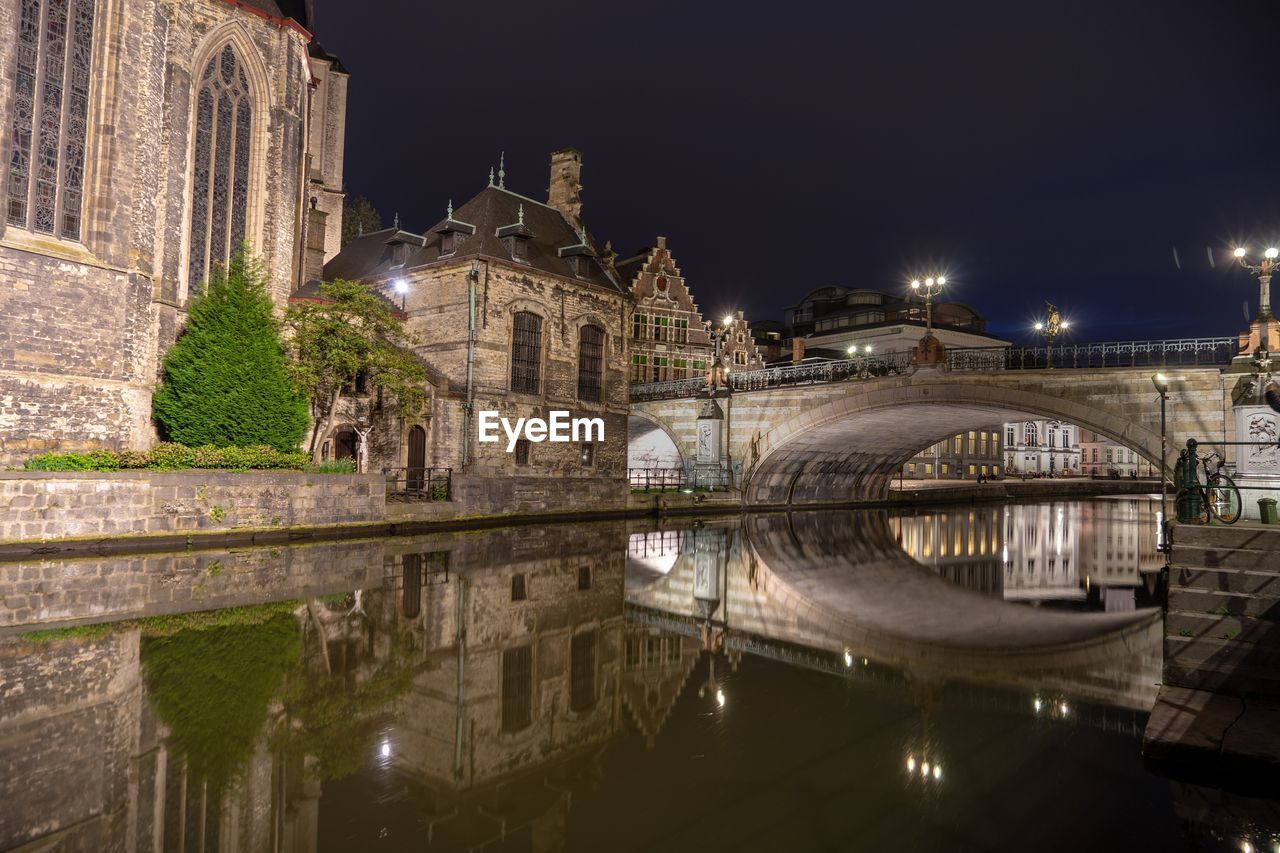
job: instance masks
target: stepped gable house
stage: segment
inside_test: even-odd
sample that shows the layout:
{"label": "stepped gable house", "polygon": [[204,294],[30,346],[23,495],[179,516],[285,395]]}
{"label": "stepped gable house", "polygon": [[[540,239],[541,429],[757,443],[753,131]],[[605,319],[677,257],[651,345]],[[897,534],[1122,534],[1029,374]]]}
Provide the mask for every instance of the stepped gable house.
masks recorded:
{"label": "stepped gable house", "polygon": [[[626,474],[628,391],[625,356],[630,302],[606,251],[600,251],[581,220],[581,153],[567,148],[552,154],[549,204],[507,190],[503,170],[473,198],[455,209],[450,202],[445,217],[421,235],[394,228],[356,238],[324,267],[325,280],[345,279],[365,282],[404,309],[408,329],[417,339],[415,349],[431,375],[430,404],[422,423],[408,425],[391,416],[381,417],[370,439],[370,468],[452,467],[458,499],[513,508],[544,502],[550,493],[573,493],[577,501],[617,496]],[[521,443],[508,453],[506,443],[478,443],[478,414],[487,409],[507,418],[547,417],[552,410],[568,410],[572,416],[604,419],[604,442]],[[335,455],[343,455],[356,422],[340,419],[329,441]],[[299,298],[314,297],[318,282],[299,292]],[[564,479],[577,480],[582,489],[565,491]]]}
{"label": "stepped gable house", "polygon": [[[655,246],[617,264],[618,275],[627,283],[634,301],[631,329],[630,382],[645,383],[698,378],[706,375],[715,355],[715,346],[685,278],[667,246],[666,238],[659,236]],[[742,312],[735,312],[729,333],[724,339],[722,356],[733,370],[751,370],[763,367],[764,362]],[[723,318],[715,318],[714,323],[719,324]]]}
{"label": "stepped gable house", "polygon": [[0,464],[15,464],[43,449],[144,448],[152,442],[151,397],[162,357],[183,322],[186,306],[214,264],[223,263],[242,240],[265,262],[272,295],[281,306],[302,280],[307,246],[320,261],[339,250],[346,70],[313,40],[311,4],[303,0],[15,0],[0,7]]}

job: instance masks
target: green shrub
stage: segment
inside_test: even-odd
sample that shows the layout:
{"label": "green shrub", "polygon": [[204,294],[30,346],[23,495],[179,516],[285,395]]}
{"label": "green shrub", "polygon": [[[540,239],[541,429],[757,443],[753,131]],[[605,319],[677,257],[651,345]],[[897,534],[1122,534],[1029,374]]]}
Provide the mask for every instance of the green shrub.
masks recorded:
{"label": "green shrub", "polygon": [[205,446],[193,448],[171,443],[159,443],[147,451],[123,451],[96,450],[82,453],[44,453],[26,460],[23,469],[38,471],[112,471],[132,469],[159,470],[209,469],[244,470],[306,470],[311,462],[308,455],[299,451],[282,452],[268,446],[242,447],[223,447]]}
{"label": "green shrub", "polygon": [[[227,269],[216,268],[203,293],[193,298],[186,327],[165,357],[163,381],[153,397],[153,414],[163,437],[190,447],[209,445],[217,447],[266,445],[281,451],[291,451],[300,444],[309,422],[307,399],[287,374],[285,356],[261,264],[245,256],[243,250],[236,252]],[[207,463],[181,464],[175,462],[164,467],[216,467]]]}
{"label": "green shrub", "polygon": [[333,474],[346,474],[355,473],[355,466],[353,461],[349,459],[334,459],[310,465],[305,469],[310,473]]}

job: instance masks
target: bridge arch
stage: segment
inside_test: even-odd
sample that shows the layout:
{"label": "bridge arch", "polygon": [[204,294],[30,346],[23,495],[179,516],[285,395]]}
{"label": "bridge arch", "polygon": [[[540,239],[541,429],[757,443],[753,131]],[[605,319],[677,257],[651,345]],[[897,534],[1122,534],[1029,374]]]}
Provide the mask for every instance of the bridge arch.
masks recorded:
{"label": "bridge arch", "polygon": [[[753,446],[743,478],[744,499],[754,504],[795,504],[883,498],[899,468],[920,450],[957,433],[986,428],[1003,421],[1045,418],[1073,423],[1123,444],[1157,465],[1160,461],[1159,420],[1152,426],[1134,416],[1133,407],[1118,399],[1111,406],[1083,395],[1071,395],[1067,387],[1037,387],[1038,383],[996,383],[954,374],[933,380],[918,374],[909,380],[840,385],[841,393],[762,432]],[[1142,397],[1143,409],[1153,409],[1154,389],[1144,390],[1139,383],[1131,392]]]}
{"label": "bridge arch", "polygon": [[658,415],[633,410],[628,419],[628,468],[679,469],[684,469],[684,454],[676,437],[676,431]]}

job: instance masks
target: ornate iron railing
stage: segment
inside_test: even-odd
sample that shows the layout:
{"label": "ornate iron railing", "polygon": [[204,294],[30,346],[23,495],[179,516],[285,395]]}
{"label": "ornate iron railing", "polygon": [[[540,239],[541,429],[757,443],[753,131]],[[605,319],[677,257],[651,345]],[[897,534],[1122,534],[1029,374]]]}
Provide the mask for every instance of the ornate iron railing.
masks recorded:
{"label": "ornate iron railing", "polygon": [[411,467],[409,468],[384,468],[383,472],[386,479],[386,488],[388,497],[393,499],[423,501],[452,501],[452,468]]}
{"label": "ornate iron railing", "polygon": [[[975,371],[1046,369],[1072,369],[1120,367],[1165,367],[1183,365],[1226,365],[1238,352],[1237,338],[1219,337],[1144,341],[1094,343],[1048,347],[1003,347],[950,349],[946,351],[946,365],[950,370]],[[883,355],[840,360],[825,360],[777,366],[729,374],[729,385],[733,391],[747,391],[795,385],[871,378],[902,373],[910,368],[910,353],[890,353]],[[698,396],[708,388],[704,378],[631,385],[631,400],[635,402]]]}
{"label": "ornate iron railing", "polygon": [[686,482],[685,472],[683,468],[628,468],[628,476],[630,489],[634,491],[677,491],[684,487]]}

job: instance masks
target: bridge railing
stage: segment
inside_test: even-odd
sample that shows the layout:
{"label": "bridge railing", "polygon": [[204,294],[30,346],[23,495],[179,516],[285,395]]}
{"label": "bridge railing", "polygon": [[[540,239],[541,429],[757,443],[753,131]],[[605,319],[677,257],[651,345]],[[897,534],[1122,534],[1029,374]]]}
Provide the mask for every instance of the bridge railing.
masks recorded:
{"label": "bridge railing", "polygon": [[[946,364],[949,369],[961,371],[980,371],[1044,369],[1051,365],[1057,369],[1074,369],[1120,367],[1165,367],[1183,365],[1226,365],[1238,352],[1238,339],[1230,337],[1113,342],[1031,347],[954,348],[946,351]],[[910,354],[905,352],[838,360],[819,360],[732,373],[727,377],[733,391],[748,391],[796,385],[871,378],[902,373],[910,368]],[[707,389],[706,380],[700,377],[664,382],[633,384],[630,391],[633,402],[698,396]]]}

